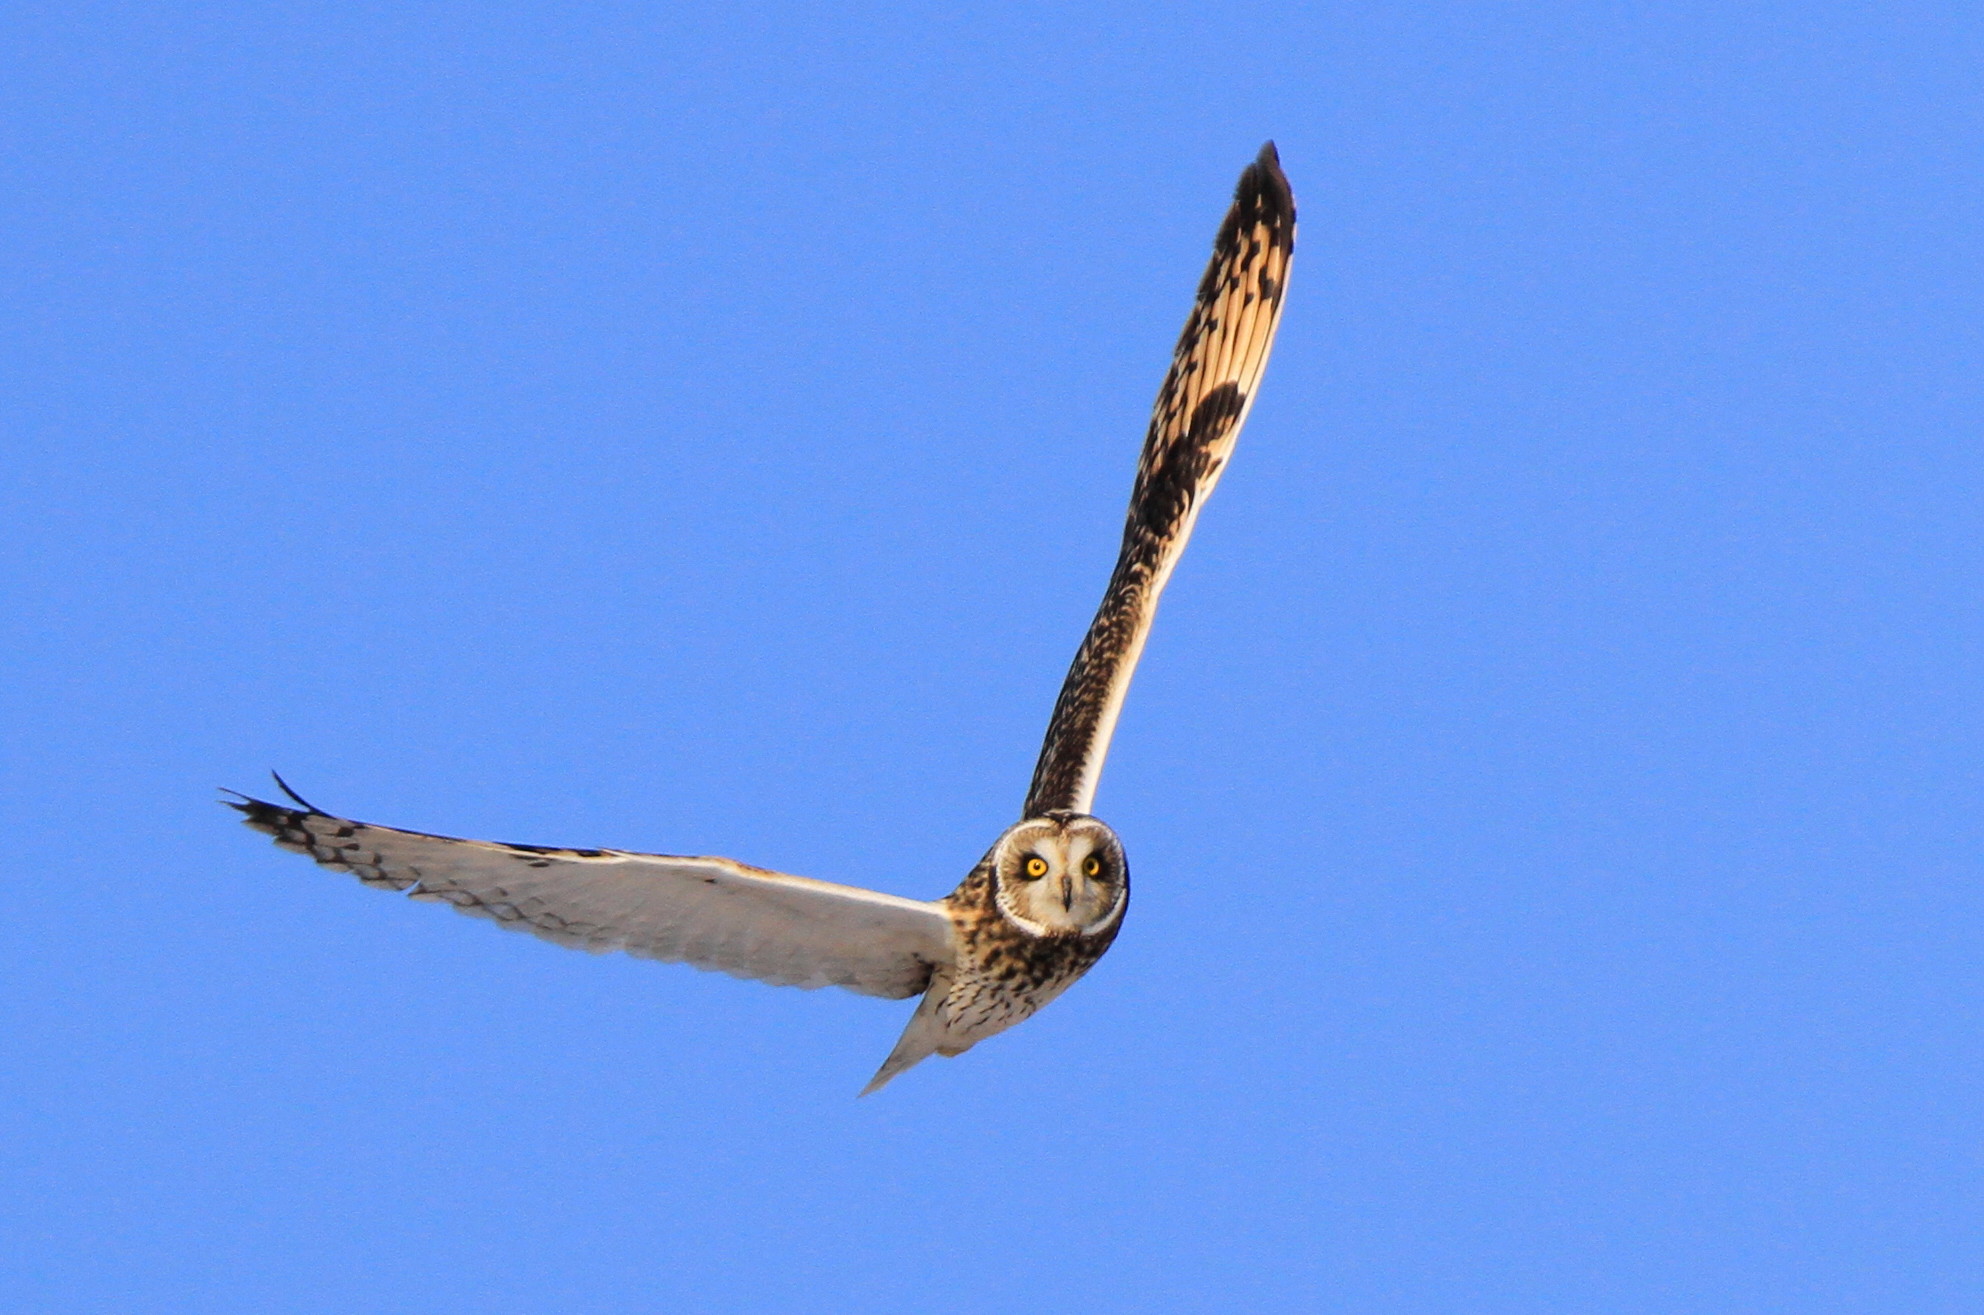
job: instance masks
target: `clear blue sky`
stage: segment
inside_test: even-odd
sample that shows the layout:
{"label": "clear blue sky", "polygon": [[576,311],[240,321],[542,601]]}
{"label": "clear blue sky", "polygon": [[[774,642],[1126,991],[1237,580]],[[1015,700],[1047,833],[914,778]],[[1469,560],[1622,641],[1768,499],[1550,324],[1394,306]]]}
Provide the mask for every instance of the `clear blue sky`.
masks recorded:
{"label": "clear blue sky", "polygon": [[[39,1312],[1212,1311],[1973,1312],[1984,1307],[1984,799],[1981,15],[1974,5],[1001,5],[338,4],[26,5],[0,19],[1,816],[8,911],[0,977],[0,1308]],[[1016,814],[1053,695],[1108,570],[1146,412],[1237,171],[1272,136],[1301,201],[1301,244],[1278,351],[1242,445],[1169,592],[1097,802],[1128,843],[1138,891],[1123,937],[1090,978],[1028,1025],[856,1102],[908,1007],[576,954],[364,889],[275,850],[214,803],[275,769],[336,812],[455,835],[729,855],[803,874],[939,896]]]}

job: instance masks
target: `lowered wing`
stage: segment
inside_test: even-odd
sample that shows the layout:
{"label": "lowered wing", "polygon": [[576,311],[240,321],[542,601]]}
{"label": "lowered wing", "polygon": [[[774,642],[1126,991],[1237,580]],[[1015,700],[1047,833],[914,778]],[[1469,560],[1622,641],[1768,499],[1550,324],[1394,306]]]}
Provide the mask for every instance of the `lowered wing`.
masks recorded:
{"label": "lowered wing", "polygon": [[952,925],[941,905],[782,874],[725,859],[540,847],[458,839],[367,824],[244,797],[237,808],[250,826],[271,835],[279,845],[372,886],[451,905],[457,910],[576,949],[618,951],[776,984],[815,988],[831,985],[885,998],[904,998],[926,990],[933,968],[953,963]]}

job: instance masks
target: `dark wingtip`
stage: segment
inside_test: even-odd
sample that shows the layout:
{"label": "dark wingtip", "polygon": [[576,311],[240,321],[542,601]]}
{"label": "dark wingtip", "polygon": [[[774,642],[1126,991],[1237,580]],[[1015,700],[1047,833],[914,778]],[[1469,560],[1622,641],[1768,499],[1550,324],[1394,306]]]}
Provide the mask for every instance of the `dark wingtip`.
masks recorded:
{"label": "dark wingtip", "polygon": [[279,774],[272,770],[270,774],[281,791],[303,809],[314,814],[328,816],[320,809],[301,796],[287,784]]}
{"label": "dark wingtip", "polygon": [[1235,195],[1235,205],[1245,221],[1264,222],[1292,244],[1292,229],[1296,219],[1296,210],[1291,188],[1280,166],[1278,150],[1271,139],[1263,145],[1254,161],[1242,173]]}
{"label": "dark wingtip", "polygon": [[288,821],[299,816],[294,810],[223,788],[227,794],[237,795],[237,799],[223,799],[219,802],[243,815],[243,822],[253,829],[278,838]]}

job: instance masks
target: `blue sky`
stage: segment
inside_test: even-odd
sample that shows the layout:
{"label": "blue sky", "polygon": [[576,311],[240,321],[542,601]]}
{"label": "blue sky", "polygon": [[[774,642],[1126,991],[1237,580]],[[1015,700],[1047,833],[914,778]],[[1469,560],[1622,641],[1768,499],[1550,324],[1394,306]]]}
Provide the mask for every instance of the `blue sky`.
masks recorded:
{"label": "blue sky", "polygon": [[[10,916],[0,967],[0,1291],[20,1311],[539,1312],[659,1310],[1975,1311],[1984,1300],[1980,662],[1980,17],[1954,5],[870,6],[414,3],[19,6],[0,21],[11,69],[0,85],[0,809]],[[1108,571],[1145,415],[1236,173],[1272,136],[1299,196],[1302,240],[1277,354],[1239,451],[1167,596],[1097,802],[1128,843],[1138,891],[1123,937],[1090,978],[1028,1025],[856,1102],[907,1007],[575,954],[360,888],[272,849],[213,802],[275,769],[333,811],[456,835],[714,854],[929,898],[947,891],[1016,812],[1055,690]]]}

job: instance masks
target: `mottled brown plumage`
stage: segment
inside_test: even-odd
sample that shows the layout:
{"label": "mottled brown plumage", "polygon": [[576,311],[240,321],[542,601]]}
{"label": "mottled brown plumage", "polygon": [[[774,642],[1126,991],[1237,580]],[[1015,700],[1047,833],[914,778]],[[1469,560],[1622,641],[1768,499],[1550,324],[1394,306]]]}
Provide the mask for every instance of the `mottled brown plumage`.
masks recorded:
{"label": "mottled brown plumage", "polygon": [[[863,1094],[868,1094],[931,1053],[953,1055],[1033,1015],[1087,972],[1115,940],[1129,901],[1129,872],[1122,845],[1111,828],[1091,816],[1058,811],[1011,826],[951,894],[941,902],[953,926],[954,961],[936,968],[928,991],[899,1042]],[[1041,876],[1025,876],[1029,862],[1041,865]]]}

